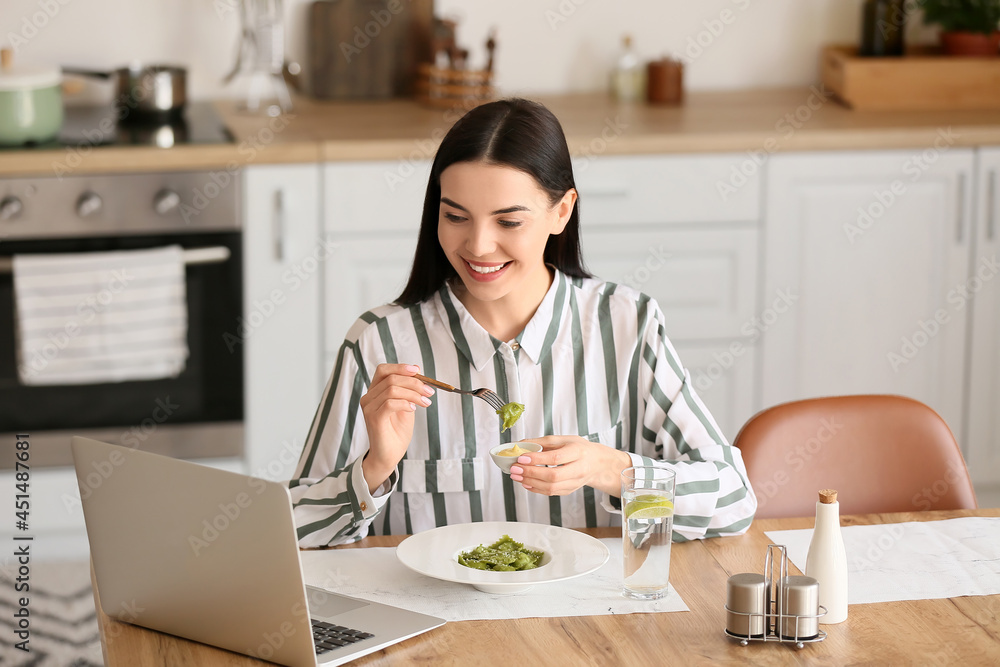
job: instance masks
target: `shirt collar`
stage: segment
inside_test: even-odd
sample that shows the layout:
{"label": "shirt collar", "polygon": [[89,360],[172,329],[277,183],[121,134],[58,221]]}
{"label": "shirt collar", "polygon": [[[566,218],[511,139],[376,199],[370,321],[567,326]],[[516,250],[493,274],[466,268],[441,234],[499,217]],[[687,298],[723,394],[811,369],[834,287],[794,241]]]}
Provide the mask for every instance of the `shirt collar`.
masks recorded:
{"label": "shirt collar", "polygon": [[448,328],[450,335],[459,351],[472,365],[478,371],[482,371],[495,354],[497,347],[495,340],[469,313],[454,293],[449,283],[445,282],[436,294],[435,301],[439,316]]}
{"label": "shirt collar", "polygon": [[[487,332],[469,313],[454,293],[447,281],[435,296],[435,304],[440,318],[449,328],[449,333],[459,351],[466,357],[477,371],[481,371],[492,359],[501,343]],[[553,266],[554,278],[542,301],[522,332],[515,338],[522,352],[534,363],[538,363],[550,349],[559,325],[564,310],[563,305],[568,297],[570,279]]]}
{"label": "shirt collar", "polygon": [[553,281],[536,311],[516,340],[519,344],[522,352],[534,363],[538,364],[550,350],[559,328],[570,286],[570,279],[558,269],[552,267],[554,275]]}

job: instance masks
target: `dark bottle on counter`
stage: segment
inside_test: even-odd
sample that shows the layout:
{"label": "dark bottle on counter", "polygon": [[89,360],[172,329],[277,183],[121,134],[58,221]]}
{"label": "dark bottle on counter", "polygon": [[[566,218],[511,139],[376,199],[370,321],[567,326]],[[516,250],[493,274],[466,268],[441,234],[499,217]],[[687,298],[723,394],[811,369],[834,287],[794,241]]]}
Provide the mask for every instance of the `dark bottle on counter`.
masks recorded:
{"label": "dark bottle on counter", "polygon": [[867,57],[896,57],[904,55],[905,11],[905,0],[865,0],[863,4],[862,17],[862,34],[859,55]]}

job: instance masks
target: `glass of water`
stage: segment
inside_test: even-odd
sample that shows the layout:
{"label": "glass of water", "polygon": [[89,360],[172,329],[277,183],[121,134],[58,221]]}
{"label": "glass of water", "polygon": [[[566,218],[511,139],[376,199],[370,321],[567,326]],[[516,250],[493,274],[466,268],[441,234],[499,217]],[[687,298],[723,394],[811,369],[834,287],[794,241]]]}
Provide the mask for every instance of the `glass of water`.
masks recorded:
{"label": "glass of water", "polygon": [[629,467],[621,473],[621,494],[624,572],[624,595],[629,598],[647,600],[658,599],[667,595],[674,505],[675,474],[672,470],[656,467]]}

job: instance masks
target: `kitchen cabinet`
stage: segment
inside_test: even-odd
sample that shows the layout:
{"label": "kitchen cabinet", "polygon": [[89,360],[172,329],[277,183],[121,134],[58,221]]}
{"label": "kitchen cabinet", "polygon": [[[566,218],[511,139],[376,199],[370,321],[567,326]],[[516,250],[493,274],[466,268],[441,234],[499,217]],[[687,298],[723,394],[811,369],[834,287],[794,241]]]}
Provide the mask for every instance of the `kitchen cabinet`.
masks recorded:
{"label": "kitchen cabinet", "polygon": [[244,170],[244,316],[237,343],[244,345],[246,399],[245,404],[246,460],[249,474],[277,480],[291,478],[320,396],[323,382],[321,348],[321,301],[323,277],[331,251],[320,234],[320,169],[318,165],[291,165],[287,166],[251,166]]}
{"label": "kitchen cabinet", "polygon": [[371,162],[329,163],[323,166],[325,205],[322,234],[333,249],[333,258],[328,264],[325,281],[327,307],[324,328],[325,370],[327,374],[332,370],[338,350],[349,328],[364,311],[391,301],[401,293],[410,272],[430,168],[430,161],[408,162],[375,161]]}
{"label": "kitchen cabinet", "polygon": [[720,192],[719,183],[730,184],[736,167],[745,160],[745,155],[722,155],[614,156],[577,160],[574,167],[581,204],[583,253],[588,270],[601,278],[633,287],[655,298],[666,316],[666,332],[691,378],[691,382],[729,440],[758,407],[755,383],[759,330],[753,326],[759,282],[760,173],[740,174],[739,187]]}
{"label": "kitchen cabinet", "polygon": [[[758,277],[760,180],[753,176],[732,196],[720,197],[715,184],[727,181],[740,156],[722,155],[602,157],[577,160],[574,167],[581,199],[582,243],[587,267],[597,276],[634,287],[655,297],[668,317],[668,333],[692,376],[692,381],[727,436],[732,437],[754,409],[755,342],[759,334],[747,326],[754,316]],[[324,235],[335,251],[326,276],[325,371],[332,369],[344,334],[363,311],[398,296],[409,274],[431,162],[413,163],[386,162],[332,163],[324,166],[325,209]]]}
{"label": "kitchen cabinet", "polygon": [[677,225],[682,226],[744,222],[758,223],[760,207],[760,172],[755,168],[748,174],[738,171],[747,160],[746,154],[687,154],[681,155],[607,156],[574,159],[574,174],[580,195],[582,220],[585,226],[610,225],[618,227],[632,225]]}
{"label": "kitchen cabinet", "polygon": [[785,154],[772,157],[768,165],[766,201],[763,306],[784,292],[788,298],[784,311],[762,312],[762,402],[764,406],[812,396],[867,393],[904,394],[926,403],[942,415],[962,443],[968,303],[955,295],[968,279],[972,241],[975,156],[972,150],[952,148],[944,140],[924,150]]}
{"label": "kitchen cabinet", "polygon": [[678,229],[587,226],[582,233],[583,256],[590,272],[604,279],[631,287],[652,296],[668,316],[667,335],[674,342],[692,342],[740,338],[744,323],[750,321],[755,312],[758,246],[758,231],[750,225],[733,225],[718,229]]}
{"label": "kitchen cabinet", "polygon": [[1000,245],[1000,147],[979,149],[976,185],[976,223],[970,272],[962,297],[967,297],[972,321],[971,339],[969,395],[969,419],[966,456],[972,479],[978,484],[1000,484],[1000,377]]}
{"label": "kitchen cabinet", "polygon": [[326,281],[328,304],[326,311],[325,362],[327,371],[332,370],[341,344],[349,328],[362,313],[376,306],[390,302],[400,294],[409,276],[416,242],[416,233],[398,232],[381,239],[341,237],[337,234],[328,235],[334,248]]}

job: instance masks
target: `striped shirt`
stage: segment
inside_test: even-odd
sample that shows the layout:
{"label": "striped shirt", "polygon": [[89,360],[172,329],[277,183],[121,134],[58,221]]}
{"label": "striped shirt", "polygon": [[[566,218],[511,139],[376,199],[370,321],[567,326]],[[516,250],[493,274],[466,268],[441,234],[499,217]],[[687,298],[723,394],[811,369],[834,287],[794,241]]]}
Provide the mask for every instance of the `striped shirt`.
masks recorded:
{"label": "striped shirt", "polygon": [[[559,271],[533,317],[513,342],[497,341],[472,318],[447,284],[428,300],[412,306],[386,305],[365,313],[350,330],[340,350],[290,486],[301,547],[347,543],[372,534],[408,534],[448,524],[478,521],[525,521],[571,527],[620,526],[615,500],[588,486],[560,498],[534,493],[511,481],[492,463],[488,451],[494,445],[548,435],[576,435],[629,453],[635,465],[659,465],[676,470],[675,540],[738,534],[748,529],[757,505],[739,451],[728,443],[698,396],[665,333],[665,316],[653,299],[630,288],[593,279],[570,279]],[[510,430],[500,433],[498,414],[482,399],[436,391],[429,408],[417,408],[413,438],[394,475],[372,496],[363,477],[361,461],[369,445],[359,403],[379,362],[417,364],[424,374],[464,388],[492,387],[504,401],[525,404],[525,413]]]}

